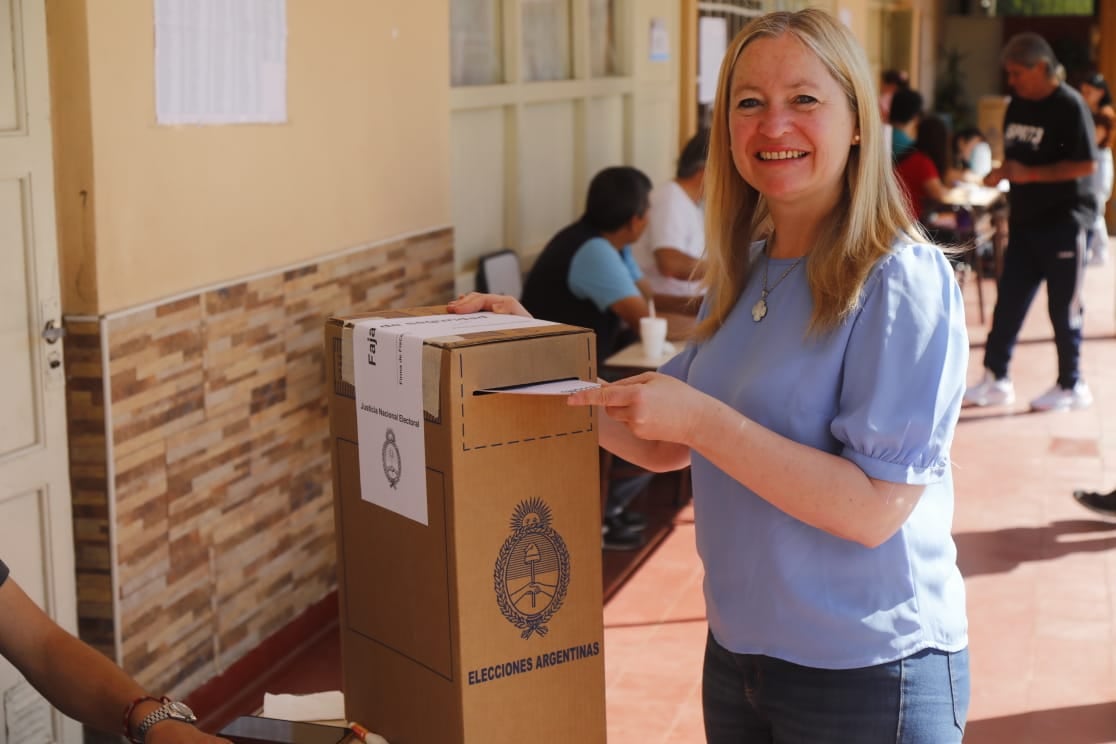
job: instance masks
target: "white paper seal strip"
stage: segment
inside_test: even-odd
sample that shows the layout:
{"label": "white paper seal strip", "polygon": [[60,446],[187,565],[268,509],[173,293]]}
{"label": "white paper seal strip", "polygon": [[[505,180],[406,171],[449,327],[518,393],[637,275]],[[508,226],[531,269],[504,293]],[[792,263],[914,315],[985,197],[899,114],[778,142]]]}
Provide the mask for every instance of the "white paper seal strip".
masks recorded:
{"label": "white paper seal strip", "polygon": [[428,521],[425,467],[422,352],[425,339],[548,325],[553,323],[532,318],[487,313],[386,318],[366,318],[354,321],[351,339],[359,447],[361,498],[425,525]]}

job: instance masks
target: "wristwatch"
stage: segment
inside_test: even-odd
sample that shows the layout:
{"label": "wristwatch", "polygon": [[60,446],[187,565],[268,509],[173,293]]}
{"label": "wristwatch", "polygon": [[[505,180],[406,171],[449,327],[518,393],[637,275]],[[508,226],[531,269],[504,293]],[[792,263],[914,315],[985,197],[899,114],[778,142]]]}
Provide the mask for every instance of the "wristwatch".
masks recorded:
{"label": "wristwatch", "polygon": [[178,701],[167,701],[162,705],[150,713],[136,727],[133,740],[139,744],[144,744],[148,731],[156,724],[165,720],[175,720],[194,725],[197,721],[197,717],[185,703]]}

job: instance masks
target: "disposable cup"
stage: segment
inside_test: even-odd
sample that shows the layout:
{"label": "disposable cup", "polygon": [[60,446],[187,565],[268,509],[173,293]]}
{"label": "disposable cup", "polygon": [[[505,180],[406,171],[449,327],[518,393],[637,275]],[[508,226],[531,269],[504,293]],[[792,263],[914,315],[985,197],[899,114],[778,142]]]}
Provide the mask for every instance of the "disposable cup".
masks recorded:
{"label": "disposable cup", "polygon": [[640,322],[640,334],[646,358],[653,360],[661,359],[664,355],[667,330],[667,322],[665,318],[659,317],[643,317]]}

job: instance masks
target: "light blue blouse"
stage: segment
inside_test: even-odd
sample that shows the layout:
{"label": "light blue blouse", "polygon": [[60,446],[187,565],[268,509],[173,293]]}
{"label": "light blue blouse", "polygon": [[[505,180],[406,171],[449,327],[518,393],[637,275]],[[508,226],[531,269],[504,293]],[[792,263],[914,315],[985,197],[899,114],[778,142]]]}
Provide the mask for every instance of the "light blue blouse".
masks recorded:
{"label": "light blue blouse", "polygon": [[[919,502],[899,532],[874,550],[811,527],[771,505],[695,452],[691,458],[697,543],[706,573],[704,587],[710,630],[719,643],[733,652],[761,654],[812,667],[836,669],[863,667],[897,660],[929,647],[953,652],[968,645],[964,588],[951,535],[953,492],[949,455],[965,383],[968,345],[962,298],[949,263],[935,246],[899,242],[871,271],[855,313],[838,329],[820,338],[806,336],[812,302],[803,265],[794,270],[767,296],[768,314],[762,322],[754,322],[750,310],[759,297],[765,258],[761,256],[744,292],[722,328],[710,340],[690,345],[661,370],[728,404],[752,420],[795,441],[848,458],[872,478],[927,486]],[[771,261],[769,285],[793,263],[792,259]]]}

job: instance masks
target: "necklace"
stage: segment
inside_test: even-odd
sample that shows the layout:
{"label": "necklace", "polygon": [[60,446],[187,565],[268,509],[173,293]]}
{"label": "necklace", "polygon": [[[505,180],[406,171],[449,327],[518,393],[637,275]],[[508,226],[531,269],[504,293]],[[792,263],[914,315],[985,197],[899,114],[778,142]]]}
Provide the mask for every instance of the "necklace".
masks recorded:
{"label": "necklace", "polygon": [[770,294],[803,260],[804,256],[800,256],[791,266],[787,268],[779,278],[769,288],[768,283],[768,271],[770,264],[770,255],[766,255],[765,262],[763,280],[763,286],[761,290],[761,296],[753,306],[751,313],[754,322],[759,323],[765,318],[768,312],[768,306],[766,300]]}

